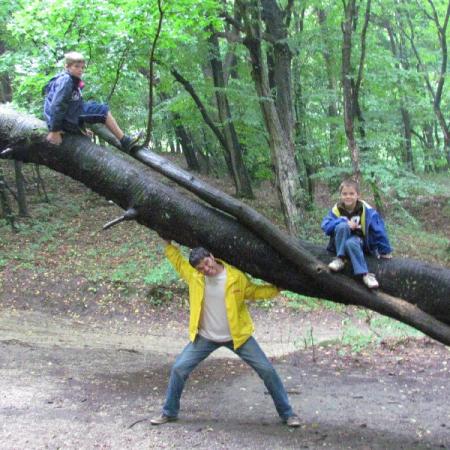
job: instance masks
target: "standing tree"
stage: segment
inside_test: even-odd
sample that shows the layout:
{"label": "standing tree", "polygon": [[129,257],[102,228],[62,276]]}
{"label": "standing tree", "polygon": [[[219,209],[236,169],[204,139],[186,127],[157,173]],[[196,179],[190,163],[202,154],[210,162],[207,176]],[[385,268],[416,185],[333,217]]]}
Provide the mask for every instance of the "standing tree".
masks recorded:
{"label": "standing tree", "polygon": [[360,150],[354,134],[355,123],[355,119],[358,119],[361,139],[364,141],[365,137],[364,122],[359,102],[359,97],[363,75],[365,56],[366,58],[366,36],[370,14],[371,0],[367,0],[366,8],[363,25],[361,33],[361,45],[357,76],[354,75],[352,64],[352,37],[357,25],[358,17],[358,9],[356,6],[356,0],[343,0],[344,12],[344,19],[342,25],[343,38],[342,51],[342,75],[344,114],[344,125],[355,178],[359,180],[361,176],[360,159]]}
{"label": "standing tree", "polygon": [[[295,235],[299,233],[299,224],[304,222],[302,208],[305,196],[301,187],[295,153],[291,71],[292,55],[287,42],[287,31],[293,2],[289,1],[285,10],[281,9],[275,0],[257,0],[247,1],[235,0],[236,12],[235,17],[225,16],[227,21],[231,23],[244,34],[243,42],[249,51],[252,70],[252,75],[260,101],[260,106],[269,140],[279,199],[282,206],[286,226],[291,234]],[[270,88],[267,61],[267,54],[264,49],[264,44],[269,45],[273,64],[273,81],[276,87],[273,95]]]}
{"label": "standing tree", "polygon": [[433,109],[442,132],[444,140],[444,152],[447,162],[447,169],[450,169],[450,129],[441,106],[443,92],[448,63],[447,32],[450,15],[450,0],[446,3],[446,7],[441,20],[440,14],[433,0],[427,0],[430,9],[423,8],[422,13],[433,25],[437,33],[441,55],[441,60],[440,69],[437,75],[437,79],[434,88],[432,80],[415,41],[415,30],[410,17],[408,19],[409,27],[408,31],[404,30],[405,34],[411,45],[413,51],[418,63],[420,72],[424,78],[426,87],[432,99]]}

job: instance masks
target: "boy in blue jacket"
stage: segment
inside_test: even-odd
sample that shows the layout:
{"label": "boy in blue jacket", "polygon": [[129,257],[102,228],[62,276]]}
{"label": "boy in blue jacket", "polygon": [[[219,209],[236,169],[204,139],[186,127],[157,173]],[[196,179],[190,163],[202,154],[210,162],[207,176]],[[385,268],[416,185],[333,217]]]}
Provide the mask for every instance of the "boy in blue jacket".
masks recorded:
{"label": "boy in blue jacket", "polygon": [[45,87],[44,115],[48,126],[49,132],[47,136],[47,141],[55,145],[61,145],[63,133],[68,132],[79,134],[85,125],[91,123],[104,123],[120,142],[123,150],[129,152],[135,148],[140,136],[130,137],[123,132],[110,112],[108,105],[92,101],[83,102],[81,90],[85,86],[81,78],[85,68],[85,60],[83,54],[76,52],[70,52],[65,55],[65,71],[52,78]]}
{"label": "boy in blue jacket", "polygon": [[322,230],[331,238],[327,249],[337,255],[329,265],[330,270],[337,272],[343,270],[348,257],[351,261],[355,275],[361,275],[364,283],[370,289],[378,288],[379,284],[374,274],[368,272],[367,264],[365,260],[364,253],[372,254],[378,258],[385,258],[390,259],[392,251],[383,221],[375,209],[360,199],[360,192],[359,185],[356,181],[349,179],[342,182],[339,189],[340,200],[328,213],[324,218],[321,225]]}

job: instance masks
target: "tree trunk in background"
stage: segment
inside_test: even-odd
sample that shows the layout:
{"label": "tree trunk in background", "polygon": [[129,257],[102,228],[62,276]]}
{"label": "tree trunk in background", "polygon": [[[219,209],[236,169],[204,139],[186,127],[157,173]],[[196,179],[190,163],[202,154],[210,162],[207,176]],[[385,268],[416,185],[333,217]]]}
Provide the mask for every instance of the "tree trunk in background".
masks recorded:
{"label": "tree trunk in background", "polygon": [[[292,89],[294,96],[294,140],[297,150],[297,160],[301,186],[306,195],[304,199],[304,206],[308,209],[314,202],[314,189],[311,175],[315,173],[318,164],[314,167],[313,159],[308,148],[307,127],[306,123],[307,119],[306,107],[303,94],[301,66],[299,58],[295,59],[292,67],[293,79],[294,80]],[[300,34],[303,30],[304,7],[299,14],[294,9],[293,15],[295,26],[295,33]]]}
{"label": "tree trunk in background", "polygon": [[412,150],[412,141],[411,122],[410,115],[408,111],[405,107],[401,107],[401,112],[404,131],[404,148],[405,150],[404,155],[404,159],[406,166],[411,172],[415,172],[414,160]]}
{"label": "tree trunk in background", "polygon": [[352,47],[353,21],[356,14],[355,0],[348,0],[348,3],[343,2],[344,6],[344,21],[342,25],[343,36],[342,55],[342,78],[343,92],[344,114],[344,126],[352,163],[354,177],[359,181],[361,176],[359,148],[354,135],[354,119],[355,115],[353,98],[352,73],[351,59]]}
{"label": "tree trunk in background", "polygon": [[222,126],[222,133],[226,143],[230,157],[236,188],[236,196],[240,198],[254,198],[250,177],[244,163],[241,146],[234,126],[228,99],[225,90],[225,85],[223,67],[220,55],[220,50],[217,36],[213,33],[209,39],[210,49],[209,56],[215,90],[216,100],[219,118]]}
{"label": "tree trunk in background", "polygon": [[23,175],[22,169],[23,163],[20,161],[14,161],[15,176],[15,180],[17,192],[17,201],[19,209],[19,215],[22,217],[28,217],[29,215],[26,196],[25,179]]}
{"label": "tree trunk in background", "polygon": [[[0,103],[7,103],[12,101],[12,94],[11,81],[7,72],[3,72],[0,77]],[[6,47],[4,42],[0,40],[0,56],[5,53]]]}
{"label": "tree trunk in background", "polygon": [[[277,1],[273,0],[261,0],[262,10],[262,19],[265,25],[265,32],[269,37],[269,41],[272,45],[268,53],[269,70],[272,80],[271,90],[274,94],[275,105],[284,131],[289,140],[299,145],[298,152],[293,153],[297,164],[300,187],[298,198],[299,205],[303,210],[311,202],[312,188],[308,175],[312,171],[307,152],[307,142],[305,122],[306,114],[302,96],[300,66],[296,65],[295,93],[299,95],[294,97],[298,102],[295,109],[293,99],[294,87],[292,80],[292,64],[293,54],[288,43],[289,34],[288,29],[292,13],[281,9]],[[296,9],[293,14],[297,25],[296,32],[301,33],[302,17],[298,17]],[[305,13],[303,8],[300,14]]]}
{"label": "tree trunk in background", "polygon": [[307,195],[303,200],[304,206],[307,208],[312,205],[314,201],[313,194],[313,184],[310,177],[315,171],[312,166],[308,152],[307,142],[306,121],[306,108],[304,103],[300,73],[300,69],[299,64],[295,64],[293,68],[293,72],[295,76],[294,90],[295,94],[294,108],[295,116],[295,139],[296,147],[300,149],[299,155],[297,158],[301,186],[303,190]]}
{"label": "tree trunk in background", "polygon": [[173,116],[175,123],[175,132],[179,142],[181,144],[188,168],[188,169],[193,171],[200,172],[200,165],[197,158],[194,145],[193,144],[191,138],[188,133],[185,129],[181,122],[181,117],[176,113],[174,113]]}
{"label": "tree trunk in background", "polygon": [[[134,208],[137,213],[137,222],[153,229],[166,238],[175,240],[190,247],[201,245],[210,249],[213,253],[250,274],[292,291],[322,298],[327,298],[340,303],[361,305],[410,324],[412,318],[416,326],[442,342],[450,344],[450,308],[448,294],[450,287],[450,271],[409,260],[380,261],[369,258],[369,266],[377,275],[385,292],[401,297],[408,301],[399,300],[400,308],[391,309],[385,293],[368,292],[362,285],[358,290],[358,295],[351,295],[354,282],[349,282],[348,290],[343,283],[346,276],[315,270],[315,264],[302,271],[267,242],[228,214],[192,199],[161,183],[141,163],[115,151],[97,146],[84,137],[66,134],[61,147],[52,147],[45,142],[46,128],[43,122],[16,112],[0,108],[0,146],[4,148],[13,145],[15,159],[40,163],[82,182],[99,194],[111,200],[124,209]],[[324,249],[304,242],[300,245],[306,252],[316,254],[328,262],[330,258]],[[422,319],[425,311],[428,319]],[[434,292],[430,299],[429,292]],[[416,315],[421,320],[415,321]]]}
{"label": "tree trunk in background", "polygon": [[[188,169],[193,171],[200,172],[201,168],[197,158],[196,152],[191,138],[182,123],[182,120],[180,115],[176,113],[171,113],[168,118],[169,123],[173,126],[176,138],[175,147],[173,142],[170,139],[169,143],[171,150],[176,152],[182,149],[187,165]],[[169,97],[165,92],[160,92],[160,97],[162,101],[168,101]]]}
{"label": "tree trunk in background", "polygon": [[12,100],[12,96],[11,85],[10,80],[8,74],[3,74],[0,78],[0,103],[4,103],[9,102]]}
{"label": "tree trunk in background", "polygon": [[410,34],[405,35],[410,43],[413,51],[418,63],[418,67],[424,79],[426,87],[433,100],[433,110],[435,114],[442,133],[444,138],[444,156],[446,160],[446,169],[450,171],[450,129],[446,121],[441,105],[448,62],[448,57],[447,38],[446,34],[450,17],[450,0],[447,1],[446,14],[441,24],[441,22],[433,1],[434,0],[428,0],[428,3],[431,7],[430,11],[423,10],[426,17],[435,25],[438,37],[441,54],[441,63],[439,72],[437,75],[437,80],[436,87],[434,87],[434,82],[427,71],[415,42],[414,31],[411,26]]}
{"label": "tree trunk in background", "polygon": [[[27,204],[25,185],[25,180],[22,173],[22,164],[19,160],[14,162],[15,176],[15,180],[17,192],[17,200],[19,211],[19,216],[25,217],[29,216]],[[7,73],[3,73],[0,77],[0,103],[12,102],[12,91],[10,79]],[[0,195],[2,196],[2,204],[7,218],[13,228],[14,228],[14,224],[12,212],[6,192],[3,176],[3,174],[0,174],[0,181],[2,192]],[[0,55],[2,55],[6,50],[4,42],[0,41]]]}
{"label": "tree trunk in background", "polygon": [[44,181],[41,176],[40,171],[40,167],[37,163],[33,165],[33,175],[34,180],[37,190],[39,196],[42,197],[43,195],[45,203],[49,203],[49,199],[47,194],[45,185]]}
{"label": "tree trunk in background", "polygon": [[[263,54],[262,45],[261,14],[258,1],[246,2],[240,0],[235,3],[239,10],[239,15],[243,20],[245,33],[244,44],[249,50],[252,68],[252,75],[259,98],[263,118],[268,135],[278,194],[282,208],[286,226],[290,234],[299,235],[300,226],[303,222],[303,204],[304,194],[300,184],[293,138],[293,128],[292,103],[290,93],[283,92],[283,89],[291,89],[290,82],[290,52],[285,48],[287,44],[280,43],[274,47],[274,58],[278,64],[289,64],[289,67],[277,67],[277,77],[281,78],[281,74],[284,70],[287,79],[280,81],[281,85],[277,87],[276,102],[273,101],[268,79],[268,72]],[[281,117],[279,111],[284,110],[287,116]],[[266,20],[270,20],[266,10]],[[271,1],[272,5],[277,8],[275,2]]]}
{"label": "tree trunk in background", "polygon": [[338,87],[334,69],[333,52],[330,40],[329,39],[329,32],[327,24],[327,17],[326,12],[322,9],[318,9],[317,12],[318,19],[321,30],[321,36],[323,40],[324,46],[322,53],[323,55],[327,77],[328,101],[327,112],[329,124],[329,165],[336,167],[339,165],[339,158],[337,152],[338,147],[337,140],[337,133],[338,127],[337,123],[338,113],[337,99]]}
{"label": "tree trunk in background", "polygon": [[205,122],[217,138],[222,148],[225,161],[229,172],[234,182],[236,190],[236,196],[238,196],[238,182],[237,173],[233,165],[233,161],[231,153],[224,135],[222,133],[212,119],[210,115],[207,111],[203,103],[195,91],[191,83],[187,80],[174,68],[172,68],[171,73],[175,78],[186,90],[189,93],[196,104]]}
{"label": "tree trunk in background", "polygon": [[434,140],[433,125],[430,123],[425,123],[422,130],[424,147],[425,171],[426,172],[430,173],[435,171],[436,146]]}
{"label": "tree trunk in background", "polygon": [[9,199],[3,173],[2,167],[0,165],[0,204],[3,217],[5,218],[10,225],[13,231],[16,231],[15,220],[14,216]]}
{"label": "tree trunk in background", "polygon": [[[400,79],[398,82],[398,87],[401,92],[400,110],[403,124],[404,143],[404,153],[403,160],[408,170],[415,172],[414,161],[412,151],[412,131],[410,114],[406,106],[407,102],[407,94],[404,90]],[[382,23],[387,32],[389,39],[390,47],[392,54],[396,60],[396,67],[398,70],[403,69],[406,71],[410,71],[410,66],[406,50],[405,39],[404,35],[400,31],[400,36],[397,36],[388,18],[384,18]],[[396,11],[396,21],[400,20],[398,11]]]}

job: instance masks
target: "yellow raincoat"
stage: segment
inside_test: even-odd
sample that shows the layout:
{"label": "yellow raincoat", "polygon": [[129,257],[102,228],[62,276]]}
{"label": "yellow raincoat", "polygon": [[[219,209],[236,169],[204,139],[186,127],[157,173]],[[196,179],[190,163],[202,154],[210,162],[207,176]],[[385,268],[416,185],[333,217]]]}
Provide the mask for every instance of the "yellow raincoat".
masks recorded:
{"label": "yellow raincoat", "polygon": [[[226,270],[225,298],[227,317],[235,350],[242,346],[252,334],[254,330],[254,326],[245,302],[246,299],[265,299],[274,297],[279,291],[277,287],[270,285],[257,285],[251,282],[244,273],[232,266],[220,261],[224,266]],[[178,247],[168,244],[165,250],[166,255],[168,259],[179,274],[187,283],[189,288],[190,310],[189,333],[190,340],[194,341],[197,335],[201,316],[202,305],[204,297],[205,283],[204,275],[191,266],[189,262],[181,253]]]}

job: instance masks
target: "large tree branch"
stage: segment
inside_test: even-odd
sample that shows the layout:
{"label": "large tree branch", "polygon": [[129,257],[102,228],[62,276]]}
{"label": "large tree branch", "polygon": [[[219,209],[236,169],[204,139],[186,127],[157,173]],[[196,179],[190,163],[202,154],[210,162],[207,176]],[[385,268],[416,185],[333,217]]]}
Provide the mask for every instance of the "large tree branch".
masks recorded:
{"label": "large tree branch", "polygon": [[[159,183],[151,173],[141,165],[132,161],[128,157],[92,144],[86,138],[66,135],[62,147],[51,147],[45,141],[46,131],[43,127],[43,123],[10,110],[0,109],[0,145],[13,147],[15,158],[28,162],[38,162],[80,181],[101,195],[106,196],[126,210],[133,208],[137,213],[137,221],[155,230],[162,235],[189,246],[203,245],[211,249],[213,253],[248,272],[282,287],[297,292],[327,298],[341,303],[361,305],[402,321],[411,325],[444,343],[450,344],[450,327],[443,322],[450,324],[448,297],[450,285],[450,271],[426,266],[416,271],[404,271],[401,260],[382,263],[371,261],[371,265],[377,273],[384,289],[391,294],[403,293],[406,301],[398,300],[387,294],[371,292],[342,275],[331,275],[312,255],[313,246],[276,233],[266,219],[255,212],[249,212],[233,199],[224,197],[240,220],[261,221],[259,232],[266,237],[262,240],[245,226],[226,214],[194,201]],[[222,193],[201,185],[200,181],[190,176],[190,183],[198,186],[198,191],[213,201],[215,196],[223,197]],[[416,292],[430,281],[423,276],[418,278],[421,269],[428,277],[431,273],[433,280],[426,288],[434,287],[433,301]],[[139,150],[136,155],[143,159],[157,157],[146,150]],[[181,171],[178,176],[181,180],[187,174]],[[418,267],[418,263],[410,262],[411,268]],[[153,165],[167,165],[163,160]],[[322,251],[322,260],[328,257]],[[439,289],[443,290],[439,301]],[[274,237],[278,241],[269,240]]]}

